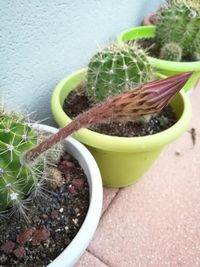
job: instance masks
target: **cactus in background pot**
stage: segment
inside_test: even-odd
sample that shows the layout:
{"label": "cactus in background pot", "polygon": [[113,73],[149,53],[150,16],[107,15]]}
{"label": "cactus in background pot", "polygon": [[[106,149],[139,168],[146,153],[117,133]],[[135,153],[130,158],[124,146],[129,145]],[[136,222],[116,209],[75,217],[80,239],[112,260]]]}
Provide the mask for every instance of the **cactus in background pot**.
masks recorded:
{"label": "cactus in background pot", "polygon": [[165,45],[161,48],[160,54],[160,58],[163,59],[173,61],[181,61],[182,55],[182,50],[180,46],[178,44],[174,43],[169,43]]}
{"label": "cactus in background pot", "polygon": [[93,56],[89,63],[87,77],[87,94],[95,103],[99,103],[103,101],[124,91],[151,80],[154,79],[153,70],[149,63],[145,52],[140,49],[136,44],[132,45],[125,44],[121,45],[114,44],[108,47],[107,47]]}
{"label": "cactus in background pot", "polygon": [[177,43],[182,48],[182,52],[183,56],[191,56],[192,58],[193,53],[200,53],[200,2],[196,0],[192,1],[188,0],[174,0],[170,1],[158,11],[157,15],[156,26],[156,42],[162,47],[167,44],[172,43]]}

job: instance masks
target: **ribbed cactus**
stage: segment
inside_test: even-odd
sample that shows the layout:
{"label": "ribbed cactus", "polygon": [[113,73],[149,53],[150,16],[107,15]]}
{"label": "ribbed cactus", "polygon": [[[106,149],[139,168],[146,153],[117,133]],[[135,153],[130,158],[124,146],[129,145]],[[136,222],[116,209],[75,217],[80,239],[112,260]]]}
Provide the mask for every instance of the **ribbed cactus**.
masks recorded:
{"label": "ribbed cactus", "polygon": [[35,131],[31,129],[21,116],[13,114],[9,115],[4,114],[0,114],[0,211],[4,211],[8,208],[20,203],[31,191],[33,187],[37,182],[37,176],[32,172],[32,168],[23,165],[21,161],[21,156],[23,152],[33,147],[37,142],[37,136]]}
{"label": "ribbed cactus", "polygon": [[170,1],[158,11],[157,15],[156,26],[156,41],[161,47],[171,42],[179,44],[182,49],[183,56],[191,56],[195,52],[200,53],[200,4],[199,0],[174,0]]}
{"label": "ribbed cactus", "polygon": [[153,71],[151,66],[148,61],[146,54],[136,45],[129,45],[127,44],[121,45],[114,44],[108,47],[107,47],[93,56],[89,63],[87,77],[87,92],[89,96],[94,102],[98,103],[103,101],[111,97],[142,83],[149,81],[153,79]]}
{"label": "ribbed cactus", "polygon": [[160,54],[160,58],[165,60],[174,61],[181,61],[182,57],[182,50],[180,46],[178,44],[174,43],[170,42],[172,43],[169,43],[165,45],[161,48]]}
{"label": "ribbed cactus", "polygon": [[55,164],[60,158],[63,152],[61,143],[59,144],[49,150],[36,160],[30,164],[26,164],[23,158],[23,154],[27,151],[31,149],[40,142],[45,139],[46,134],[37,131],[32,128],[30,123],[25,120],[23,116],[16,114],[9,114],[1,110],[0,113],[0,212],[4,212],[8,209],[14,207],[24,213],[23,207],[24,207],[25,200],[28,196],[33,197],[42,192],[42,187],[48,175],[49,168],[46,164]]}

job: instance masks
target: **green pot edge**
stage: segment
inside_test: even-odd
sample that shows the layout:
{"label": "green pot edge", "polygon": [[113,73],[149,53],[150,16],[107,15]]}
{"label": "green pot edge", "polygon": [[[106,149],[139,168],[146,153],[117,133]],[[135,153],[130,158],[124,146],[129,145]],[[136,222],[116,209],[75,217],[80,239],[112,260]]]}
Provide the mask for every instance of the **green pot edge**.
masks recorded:
{"label": "green pot edge", "polygon": [[[183,88],[184,92],[188,92],[194,88],[197,82],[198,78],[200,78],[200,61],[190,62],[178,62],[163,60],[148,56],[149,61],[152,66],[156,68],[159,73],[169,76],[177,73],[191,71],[195,71],[195,72],[190,78]],[[129,40],[136,40],[142,38],[153,37],[155,36],[156,26],[140,26],[138,27],[134,27],[126,30],[122,32],[119,36],[117,40],[119,44],[123,44],[123,43],[128,41]]]}

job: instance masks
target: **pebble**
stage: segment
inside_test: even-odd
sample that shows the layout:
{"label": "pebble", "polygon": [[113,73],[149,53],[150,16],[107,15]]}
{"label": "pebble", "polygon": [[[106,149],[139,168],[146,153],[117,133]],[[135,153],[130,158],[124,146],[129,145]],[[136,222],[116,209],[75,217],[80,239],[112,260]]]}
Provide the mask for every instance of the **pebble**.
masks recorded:
{"label": "pebble", "polygon": [[59,211],[61,213],[63,213],[64,209],[62,208],[60,208]]}
{"label": "pebble", "polygon": [[48,229],[45,226],[41,227],[42,228],[36,230],[33,235],[32,238],[32,245],[38,245],[43,241],[47,240],[50,237],[50,233]]}
{"label": "pebble", "polygon": [[77,225],[78,223],[78,219],[76,218],[71,220],[75,223],[73,224]]}
{"label": "pebble", "polygon": [[80,177],[82,178],[77,178],[72,181],[72,185],[77,189],[81,189],[80,190],[84,188],[84,182],[85,184],[84,178]]}
{"label": "pebble", "polygon": [[3,264],[7,261],[8,257],[4,254],[3,253],[0,257],[0,264]]}
{"label": "pebble", "polygon": [[13,252],[16,257],[16,258],[20,259],[26,256],[26,252],[24,247],[22,246],[17,248],[16,248]]}
{"label": "pebble", "polygon": [[58,210],[53,209],[51,212],[51,215],[50,215],[52,219],[54,219],[58,218],[59,214]]}
{"label": "pebble", "polygon": [[10,254],[14,249],[16,244],[12,241],[10,240],[7,241],[1,245],[0,250],[1,251],[2,251],[7,254]]}
{"label": "pebble", "polygon": [[25,229],[25,231],[21,233],[17,236],[17,241],[19,244],[23,244],[29,241],[30,241],[30,238],[31,240],[33,233],[37,230],[33,227],[28,227],[30,228]]}
{"label": "pebble", "polygon": [[74,186],[70,185],[68,188],[69,193],[71,194],[75,194],[76,192],[76,190]]}

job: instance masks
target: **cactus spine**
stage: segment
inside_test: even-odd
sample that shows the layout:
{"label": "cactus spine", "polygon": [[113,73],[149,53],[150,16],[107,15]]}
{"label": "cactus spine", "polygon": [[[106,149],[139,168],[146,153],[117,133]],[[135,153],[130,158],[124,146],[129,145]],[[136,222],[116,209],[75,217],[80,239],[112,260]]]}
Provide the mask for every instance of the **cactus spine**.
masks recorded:
{"label": "cactus spine", "polygon": [[131,46],[127,44],[121,45],[114,44],[108,47],[107,47],[93,56],[89,63],[87,77],[87,91],[88,95],[94,102],[98,103],[118,94],[135,86],[144,83],[153,79],[153,72],[152,68],[149,63],[145,53],[136,45]]}
{"label": "cactus spine", "polygon": [[193,52],[200,53],[200,4],[199,0],[189,1],[191,0],[173,0],[161,8],[158,12],[156,23],[156,41],[161,47],[169,43],[176,43],[182,48],[182,52],[183,56],[192,56]]}

